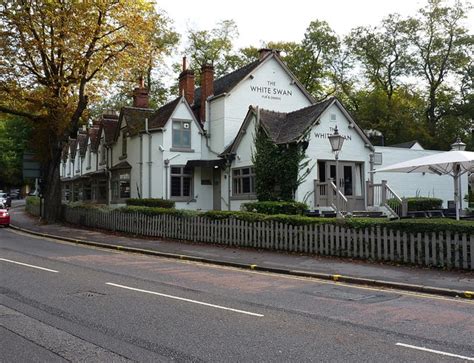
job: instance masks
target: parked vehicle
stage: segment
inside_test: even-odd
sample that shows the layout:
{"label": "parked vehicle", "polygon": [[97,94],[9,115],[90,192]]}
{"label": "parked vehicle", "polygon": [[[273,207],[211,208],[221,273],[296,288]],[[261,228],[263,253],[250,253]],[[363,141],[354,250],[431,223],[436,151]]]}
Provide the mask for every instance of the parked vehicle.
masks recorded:
{"label": "parked vehicle", "polygon": [[8,211],[4,205],[0,203],[0,225],[2,225],[6,227],[8,227],[10,223],[10,215]]}
{"label": "parked vehicle", "polygon": [[21,199],[20,189],[11,189],[9,194],[11,199],[13,200],[14,199]]}
{"label": "parked vehicle", "polygon": [[10,196],[6,193],[2,192],[4,193],[0,193],[0,203],[4,205],[6,207],[11,207],[11,200]]}

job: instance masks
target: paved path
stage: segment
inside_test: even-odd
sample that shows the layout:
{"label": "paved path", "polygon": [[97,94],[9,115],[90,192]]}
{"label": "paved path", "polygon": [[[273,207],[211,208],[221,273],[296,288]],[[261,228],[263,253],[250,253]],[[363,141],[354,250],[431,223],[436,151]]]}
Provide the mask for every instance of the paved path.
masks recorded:
{"label": "paved path", "polygon": [[[436,290],[447,289],[463,292],[474,292],[474,273],[463,271],[444,271],[444,270],[366,262],[365,261],[306,255],[292,253],[268,251],[212,245],[199,243],[178,242],[160,239],[144,239],[101,231],[93,231],[75,227],[56,224],[43,224],[39,222],[38,218],[32,217],[25,212],[20,203],[16,203],[18,207],[11,210],[12,218],[12,225],[32,231],[63,237],[74,238],[114,246],[130,247],[177,255],[184,255],[222,263],[262,266],[275,270],[290,271],[300,271],[307,273],[347,276],[356,279],[364,279],[406,285],[407,289],[411,289],[409,285],[432,288]],[[414,291],[423,291],[414,287]]]}

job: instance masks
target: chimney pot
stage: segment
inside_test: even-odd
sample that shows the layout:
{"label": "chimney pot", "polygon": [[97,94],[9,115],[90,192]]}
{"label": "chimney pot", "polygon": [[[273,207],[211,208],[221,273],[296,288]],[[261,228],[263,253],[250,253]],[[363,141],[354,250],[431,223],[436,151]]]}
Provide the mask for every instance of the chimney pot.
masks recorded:
{"label": "chimney pot", "polygon": [[149,106],[149,95],[148,90],[149,89],[145,88],[144,81],[143,77],[140,76],[138,80],[139,82],[139,87],[135,88],[133,92],[133,107],[144,108],[148,108]]}
{"label": "chimney pot", "polygon": [[183,70],[179,76],[179,96],[184,96],[189,104],[192,105],[194,102],[195,83],[195,79],[194,72],[191,70],[186,69],[186,57],[183,57]]}

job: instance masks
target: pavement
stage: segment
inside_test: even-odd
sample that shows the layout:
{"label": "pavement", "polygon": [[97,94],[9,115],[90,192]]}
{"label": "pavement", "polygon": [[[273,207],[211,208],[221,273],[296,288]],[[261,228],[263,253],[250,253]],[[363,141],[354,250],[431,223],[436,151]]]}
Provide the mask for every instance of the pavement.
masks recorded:
{"label": "pavement", "polygon": [[25,212],[24,201],[15,201],[11,210],[11,228],[46,237],[74,243],[131,252],[228,266],[259,271],[322,279],[355,284],[373,286],[470,299],[474,299],[474,271],[444,270],[433,268],[425,268],[416,266],[398,265],[342,258],[232,247],[201,243],[197,243],[159,239],[140,238],[103,230],[90,230],[76,226],[57,224],[46,224]]}

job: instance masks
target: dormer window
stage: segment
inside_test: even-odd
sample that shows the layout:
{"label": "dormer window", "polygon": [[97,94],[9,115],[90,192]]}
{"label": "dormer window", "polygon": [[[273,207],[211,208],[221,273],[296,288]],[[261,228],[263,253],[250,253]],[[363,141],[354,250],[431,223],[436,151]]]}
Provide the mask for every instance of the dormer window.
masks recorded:
{"label": "dormer window", "polygon": [[179,149],[191,149],[191,121],[178,121],[174,120],[172,127],[172,147]]}

